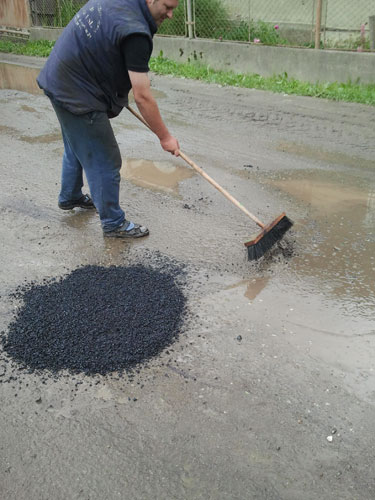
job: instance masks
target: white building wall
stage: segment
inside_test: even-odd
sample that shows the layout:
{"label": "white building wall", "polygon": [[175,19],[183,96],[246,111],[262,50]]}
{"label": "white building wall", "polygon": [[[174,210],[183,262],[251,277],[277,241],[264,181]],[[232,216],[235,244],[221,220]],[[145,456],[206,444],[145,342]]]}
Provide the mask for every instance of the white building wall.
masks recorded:
{"label": "white building wall", "polygon": [[[317,0],[222,0],[227,7],[234,18],[239,17],[247,19],[260,20],[277,24],[315,24],[315,18]],[[369,15],[375,15],[375,0],[323,0],[323,23],[328,29],[349,30],[359,30],[361,24],[368,22]],[[194,0],[198,2],[202,0]]]}

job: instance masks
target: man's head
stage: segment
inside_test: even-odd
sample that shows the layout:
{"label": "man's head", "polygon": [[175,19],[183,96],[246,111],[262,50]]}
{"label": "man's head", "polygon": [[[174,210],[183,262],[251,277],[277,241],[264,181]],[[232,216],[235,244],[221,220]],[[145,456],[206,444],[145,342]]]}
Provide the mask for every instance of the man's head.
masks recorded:
{"label": "man's head", "polygon": [[178,0],[146,0],[150,12],[158,27],[161,25],[164,20],[168,18],[171,19],[173,15],[173,11],[178,5]]}

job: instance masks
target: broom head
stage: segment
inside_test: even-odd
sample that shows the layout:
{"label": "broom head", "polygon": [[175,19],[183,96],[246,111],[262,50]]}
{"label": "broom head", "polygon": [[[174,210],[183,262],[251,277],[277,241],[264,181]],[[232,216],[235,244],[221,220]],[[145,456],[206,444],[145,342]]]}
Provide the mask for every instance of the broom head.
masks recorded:
{"label": "broom head", "polygon": [[248,251],[248,260],[257,260],[263,256],[274,244],[281,240],[285,233],[293,226],[293,222],[288,218],[284,212],[272,222],[266,226],[256,238],[250,241],[245,243]]}

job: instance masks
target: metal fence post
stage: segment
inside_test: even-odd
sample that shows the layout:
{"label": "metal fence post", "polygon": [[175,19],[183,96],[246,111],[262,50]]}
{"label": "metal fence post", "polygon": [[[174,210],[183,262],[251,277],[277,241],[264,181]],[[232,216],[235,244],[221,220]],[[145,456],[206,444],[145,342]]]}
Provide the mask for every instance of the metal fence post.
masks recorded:
{"label": "metal fence post", "polygon": [[321,29],[322,8],[322,6],[323,0],[317,0],[316,20],[315,31],[315,49],[320,49]]}
{"label": "metal fence post", "polygon": [[375,50],[375,15],[369,17],[369,28],[370,44],[370,48],[371,50]]}
{"label": "metal fence post", "polygon": [[62,26],[62,20],[61,11],[61,7],[60,0],[57,0],[57,5],[56,5],[58,17],[58,20],[59,26]]}
{"label": "metal fence post", "polygon": [[192,11],[192,4],[191,0],[187,0],[186,9],[187,7],[187,19],[188,31],[188,35],[189,39],[192,39],[193,37],[193,23],[192,18],[193,20]]}

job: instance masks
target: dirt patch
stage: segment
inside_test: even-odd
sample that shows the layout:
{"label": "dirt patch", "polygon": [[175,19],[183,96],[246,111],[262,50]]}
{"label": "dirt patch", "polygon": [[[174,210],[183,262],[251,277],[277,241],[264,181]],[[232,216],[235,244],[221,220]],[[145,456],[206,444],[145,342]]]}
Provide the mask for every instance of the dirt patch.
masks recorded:
{"label": "dirt patch", "polygon": [[54,133],[50,134],[46,134],[37,136],[20,136],[20,140],[27,142],[31,144],[39,143],[44,144],[52,143],[61,140],[61,133]]}
{"label": "dirt patch", "polygon": [[13,135],[18,133],[18,132],[15,128],[3,125],[0,125],[0,133],[9,134]]}
{"label": "dirt patch", "polygon": [[38,111],[34,108],[27,105],[21,105],[21,110],[28,112],[34,113],[38,113]]}

